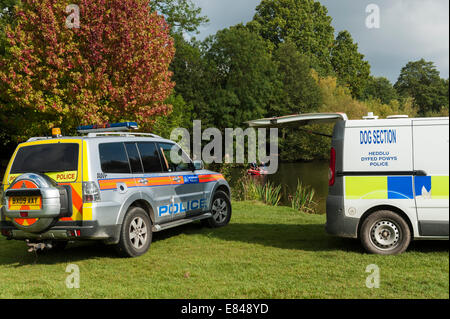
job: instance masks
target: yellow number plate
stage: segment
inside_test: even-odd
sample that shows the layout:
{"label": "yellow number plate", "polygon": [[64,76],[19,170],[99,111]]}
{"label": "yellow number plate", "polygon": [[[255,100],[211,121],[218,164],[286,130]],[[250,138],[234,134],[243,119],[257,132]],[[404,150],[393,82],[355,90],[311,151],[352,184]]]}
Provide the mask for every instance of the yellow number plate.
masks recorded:
{"label": "yellow number plate", "polygon": [[39,196],[17,196],[13,197],[9,197],[9,210],[40,210],[41,208],[41,197]]}

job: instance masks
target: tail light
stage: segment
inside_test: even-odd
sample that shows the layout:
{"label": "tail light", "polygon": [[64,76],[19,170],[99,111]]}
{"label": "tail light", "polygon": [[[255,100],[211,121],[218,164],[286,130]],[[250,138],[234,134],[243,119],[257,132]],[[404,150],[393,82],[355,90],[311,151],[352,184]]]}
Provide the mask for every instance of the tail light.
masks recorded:
{"label": "tail light", "polygon": [[83,182],[82,187],[83,198],[83,202],[87,203],[100,201],[100,191],[98,187],[96,182],[89,181],[91,182]]}
{"label": "tail light", "polygon": [[331,148],[330,156],[329,175],[329,186],[333,186],[335,182],[336,166],[336,150],[333,148]]}

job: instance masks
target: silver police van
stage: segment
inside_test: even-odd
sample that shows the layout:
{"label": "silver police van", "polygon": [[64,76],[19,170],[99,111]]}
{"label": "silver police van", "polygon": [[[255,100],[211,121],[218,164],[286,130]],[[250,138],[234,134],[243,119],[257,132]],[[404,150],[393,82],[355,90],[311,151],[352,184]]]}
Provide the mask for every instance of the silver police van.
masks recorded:
{"label": "silver police van", "polygon": [[327,219],[326,226],[327,232],[338,237],[359,238],[364,248],[371,253],[386,255],[399,254],[405,251],[412,240],[449,240],[449,118],[410,118],[404,115],[394,115],[382,120],[370,113],[361,120],[349,120],[345,113],[312,113],[257,120],[249,122],[252,127],[283,127],[288,126],[299,127],[311,124],[332,123],[334,127],[331,143],[329,179],[329,189],[326,206]]}
{"label": "silver police van", "polygon": [[201,161],[192,161],[176,143],[152,134],[128,132],[137,128],[137,123],[130,122],[101,126],[87,126],[78,128],[78,132],[86,134],[79,137],[63,137],[58,129],[53,130],[51,137],[32,138],[17,147],[7,167],[3,180],[1,201],[0,232],[9,239],[27,240],[31,246],[64,248],[69,240],[98,240],[114,245],[122,256],[135,257],[143,254],[150,248],[152,233],[200,220],[209,227],[222,227],[229,223],[231,216],[230,187],[222,175],[205,169]]}

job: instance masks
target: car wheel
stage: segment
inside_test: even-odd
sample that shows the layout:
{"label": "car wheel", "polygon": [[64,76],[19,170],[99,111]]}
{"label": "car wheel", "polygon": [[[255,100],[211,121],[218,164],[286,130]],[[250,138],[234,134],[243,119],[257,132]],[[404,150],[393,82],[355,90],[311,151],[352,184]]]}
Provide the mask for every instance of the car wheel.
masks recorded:
{"label": "car wheel", "polygon": [[361,242],[366,251],[374,254],[389,255],[402,254],[408,247],[411,240],[411,234],[409,226],[403,218],[394,212],[386,210],[376,211],[367,217],[362,224],[360,235]]}
{"label": "car wheel", "polygon": [[228,196],[225,192],[221,191],[217,191],[214,195],[212,200],[211,211],[212,216],[205,221],[207,226],[212,228],[216,228],[226,226],[229,222],[231,218],[232,210],[231,202]]}
{"label": "car wheel", "polygon": [[115,247],[120,256],[127,257],[137,257],[146,253],[150,246],[152,239],[152,223],[147,213],[144,209],[137,207],[132,207],[127,213],[123,222],[119,242]]}

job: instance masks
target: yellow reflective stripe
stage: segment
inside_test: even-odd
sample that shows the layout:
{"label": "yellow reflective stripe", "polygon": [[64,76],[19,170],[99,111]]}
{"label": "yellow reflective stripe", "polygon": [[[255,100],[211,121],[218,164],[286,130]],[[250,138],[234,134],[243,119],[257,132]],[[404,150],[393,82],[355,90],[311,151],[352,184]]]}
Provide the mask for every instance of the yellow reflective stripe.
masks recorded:
{"label": "yellow reflective stripe", "polygon": [[449,176],[432,176],[431,179],[431,195],[432,199],[448,199],[449,197]]}
{"label": "yellow reflective stripe", "polygon": [[88,181],[89,179],[89,172],[88,157],[88,153],[87,142],[85,141],[83,141],[82,148],[82,171],[83,172],[82,181]]}
{"label": "yellow reflective stripe", "polygon": [[345,195],[346,199],[388,199],[387,182],[387,176],[346,176],[345,179]]}
{"label": "yellow reflective stripe", "polygon": [[93,220],[93,212],[92,203],[86,203],[84,204],[83,205],[83,209],[82,207],[83,213],[83,219],[84,221],[88,221]]}

